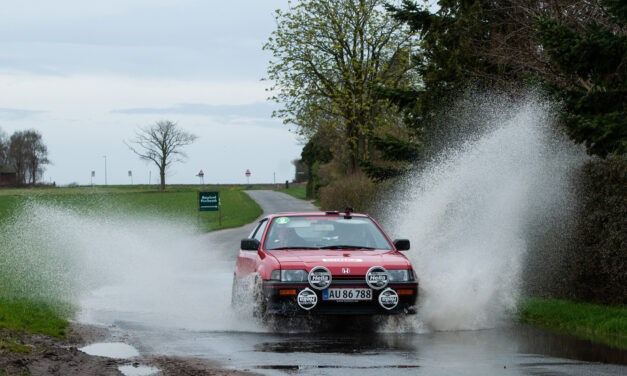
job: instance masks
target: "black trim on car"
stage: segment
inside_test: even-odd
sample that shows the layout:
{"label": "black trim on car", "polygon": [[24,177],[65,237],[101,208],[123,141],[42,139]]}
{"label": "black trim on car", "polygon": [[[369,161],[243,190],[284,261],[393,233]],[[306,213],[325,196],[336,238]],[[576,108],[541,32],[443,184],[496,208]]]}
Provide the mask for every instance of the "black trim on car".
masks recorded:
{"label": "black trim on car", "polygon": [[[379,290],[373,290],[373,299],[369,301],[353,301],[349,302],[335,301],[326,301],[322,299],[323,290],[314,290],[318,298],[318,303],[312,310],[306,310],[299,307],[296,300],[296,296],[300,291],[311,287],[307,282],[294,282],[264,281],[263,290],[267,305],[267,315],[349,315],[396,314],[416,314],[415,306],[418,295],[418,285],[417,281],[390,283],[387,287],[395,290],[410,289],[415,292],[411,295],[399,295],[399,304],[393,309],[387,310],[380,306],[378,302]],[[347,288],[351,287],[360,288],[369,288],[365,280],[334,280],[329,288]],[[281,289],[296,289],[296,295],[280,295]]]}

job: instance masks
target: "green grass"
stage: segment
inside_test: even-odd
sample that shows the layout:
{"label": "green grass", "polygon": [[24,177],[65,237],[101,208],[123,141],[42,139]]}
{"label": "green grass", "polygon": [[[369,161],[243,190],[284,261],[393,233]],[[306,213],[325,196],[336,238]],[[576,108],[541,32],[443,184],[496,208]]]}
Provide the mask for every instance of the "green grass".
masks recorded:
{"label": "green grass", "polygon": [[11,374],[6,371],[6,369],[0,369],[0,376],[29,376],[31,375],[29,371],[19,371],[19,373],[15,374],[13,373]]}
{"label": "green grass", "polygon": [[74,313],[73,309],[62,304],[48,303],[33,299],[23,298],[0,298],[0,329],[16,332],[21,332],[38,333],[58,337],[64,337],[69,323],[62,317],[69,317]]}
{"label": "green grass", "polygon": [[304,187],[283,188],[280,188],[274,190],[276,191],[283,192],[299,199],[306,200],[306,187],[302,186]]}
{"label": "green grass", "polygon": [[23,353],[29,353],[31,349],[19,343],[23,333],[42,334],[54,337],[61,338],[66,336],[66,330],[69,325],[67,318],[73,315],[73,309],[63,304],[44,302],[38,299],[0,297],[0,354],[5,351]]}
{"label": "green grass", "polygon": [[[114,186],[100,187],[89,187],[56,188],[34,189],[8,189],[0,190],[0,223],[9,218],[19,206],[31,200],[76,209],[80,212],[117,212],[185,220],[190,222],[197,223],[198,231],[207,231],[211,230],[237,227],[251,222],[262,214],[262,208],[243,192],[241,187],[213,186],[201,187],[187,187],[181,186],[167,187],[166,192],[159,192],[155,187],[137,186]],[[201,189],[205,191],[219,191],[221,203],[221,222],[218,212],[206,212],[198,213],[197,206],[197,192]]]}
{"label": "green grass", "polygon": [[237,227],[252,222],[262,214],[262,210],[256,202],[238,188],[222,187],[208,187],[201,190],[206,191],[218,191],[220,195],[221,207],[221,212],[198,212],[197,205],[197,195],[198,189],[192,188],[170,188],[165,193],[155,192],[142,192],[131,194],[119,194],[111,197],[115,207],[120,208],[128,212],[141,213],[157,216],[195,220],[199,225],[199,231],[205,231]]}
{"label": "green grass", "polygon": [[[279,188],[274,190],[277,191],[285,193],[290,195],[296,198],[309,201],[306,196],[306,187],[304,186],[302,187],[296,187],[285,189],[287,188]],[[315,200],[311,202],[313,205],[318,207],[318,209],[321,205],[321,204],[319,200]]]}
{"label": "green grass", "polygon": [[[0,352],[5,351],[23,353],[25,354],[30,353],[30,348],[27,346],[22,345],[18,343],[12,338],[0,338]],[[0,375],[2,375],[1,372]]]}
{"label": "green grass", "polygon": [[518,311],[519,320],[523,323],[538,326],[571,334],[617,347],[627,349],[627,307],[620,307],[602,306],[593,304],[553,299],[527,298],[520,303]]}

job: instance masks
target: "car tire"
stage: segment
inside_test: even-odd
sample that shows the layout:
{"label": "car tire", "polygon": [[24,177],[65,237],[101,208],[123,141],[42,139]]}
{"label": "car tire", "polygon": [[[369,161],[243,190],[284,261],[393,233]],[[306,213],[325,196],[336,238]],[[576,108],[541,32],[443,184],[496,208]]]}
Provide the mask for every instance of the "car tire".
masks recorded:
{"label": "car tire", "polygon": [[265,296],[263,292],[263,281],[260,275],[258,274],[254,278],[253,293],[253,316],[260,319],[265,319],[267,311],[267,301]]}

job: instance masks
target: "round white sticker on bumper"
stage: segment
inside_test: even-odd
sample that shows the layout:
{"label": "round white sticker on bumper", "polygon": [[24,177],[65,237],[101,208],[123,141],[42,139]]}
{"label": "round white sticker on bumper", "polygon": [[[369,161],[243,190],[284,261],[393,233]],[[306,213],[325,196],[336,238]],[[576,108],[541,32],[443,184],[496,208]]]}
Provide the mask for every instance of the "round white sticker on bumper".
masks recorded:
{"label": "round white sticker on bumper", "polygon": [[300,291],[297,297],[297,302],[300,307],[306,310],[310,310],[316,306],[318,299],[316,293],[312,290],[308,288]]}
{"label": "round white sticker on bumper", "polygon": [[378,299],[381,306],[386,309],[390,310],[394,308],[398,305],[399,299],[398,294],[392,288],[388,288],[381,292]]}

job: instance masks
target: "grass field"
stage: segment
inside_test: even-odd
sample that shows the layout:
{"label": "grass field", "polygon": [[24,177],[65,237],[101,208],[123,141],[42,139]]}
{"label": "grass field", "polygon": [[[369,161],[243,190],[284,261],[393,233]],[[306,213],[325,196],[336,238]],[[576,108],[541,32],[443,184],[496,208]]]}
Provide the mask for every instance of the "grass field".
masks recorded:
{"label": "grass field", "polygon": [[39,299],[0,296],[0,357],[3,351],[25,353],[29,353],[32,349],[19,343],[23,333],[42,334],[54,337],[65,337],[69,323],[67,319],[74,315],[74,308],[68,305],[63,303],[43,301]]}
{"label": "grass field", "polygon": [[198,231],[204,231],[227,228],[236,227],[249,223],[262,214],[261,208],[247,195],[243,192],[241,187],[210,186],[202,187],[202,191],[216,191],[220,192],[222,215],[221,225],[217,212],[203,212],[199,214],[197,208],[197,197],[198,187],[168,187],[166,192],[160,192],[153,187],[135,186],[108,186],[104,187],[48,188],[44,189],[8,189],[0,190],[0,223],[8,218],[24,203],[35,200],[39,202],[66,207],[85,212],[102,211],[115,211],[160,217],[165,217],[171,219],[192,220],[198,222]]}
{"label": "grass field", "polygon": [[595,341],[602,342],[620,348],[627,349],[627,307],[619,307],[603,306],[587,303],[581,303],[564,300],[550,299],[528,298],[520,303],[518,313],[520,321],[524,323],[564,332]]}
{"label": "grass field", "polygon": [[[19,332],[40,333],[55,336],[63,336],[73,311],[65,302],[46,297],[45,287],[37,288],[39,279],[45,281],[47,277],[31,273],[27,276],[23,273],[29,273],[29,267],[19,260],[26,260],[35,264],[48,261],[35,259],[26,252],[18,256],[11,244],[24,244],[15,223],[19,216],[30,215],[28,210],[46,210],[52,207],[66,209],[90,217],[100,217],[113,221],[124,216],[163,219],[188,226],[192,231],[199,232],[240,226],[251,222],[262,214],[262,208],[242,191],[243,187],[212,186],[202,187],[202,191],[219,191],[221,204],[221,222],[218,212],[197,212],[197,194],[199,187],[174,186],[161,193],[155,187],[133,186],[108,186],[102,187],[46,188],[42,189],[0,189],[0,328],[4,333]],[[0,350],[21,351],[11,337],[0,336]]]}
{"label": "grass field", "polygon": [[65,336],[68,323],[64,318],[73,314],[74,310],[70,306],[64,305],[56,305],[41,301],[24,298],[5,298],[0,305],[0,329],[5,329],[13,331],[27,331],[33,333],[39,333],[57,337],[61,337]]}
{"label": "grass field", "polygon": [[279,188],[274,190],[285,193],[297,198],[304,200],[306,200],[306,187],[304,186],[303,187],[283,188]]}
{"label": "grass field", "polygon": [[[288,194],[296,198],[304,200],[307,200],[306,193],[306,188],[304,185],[303,187],[283,188],[279,188],[274,190]],[[320,201],[319,200],[315,200],[311,202],[314,206],[320,207],[321,205]]]}

